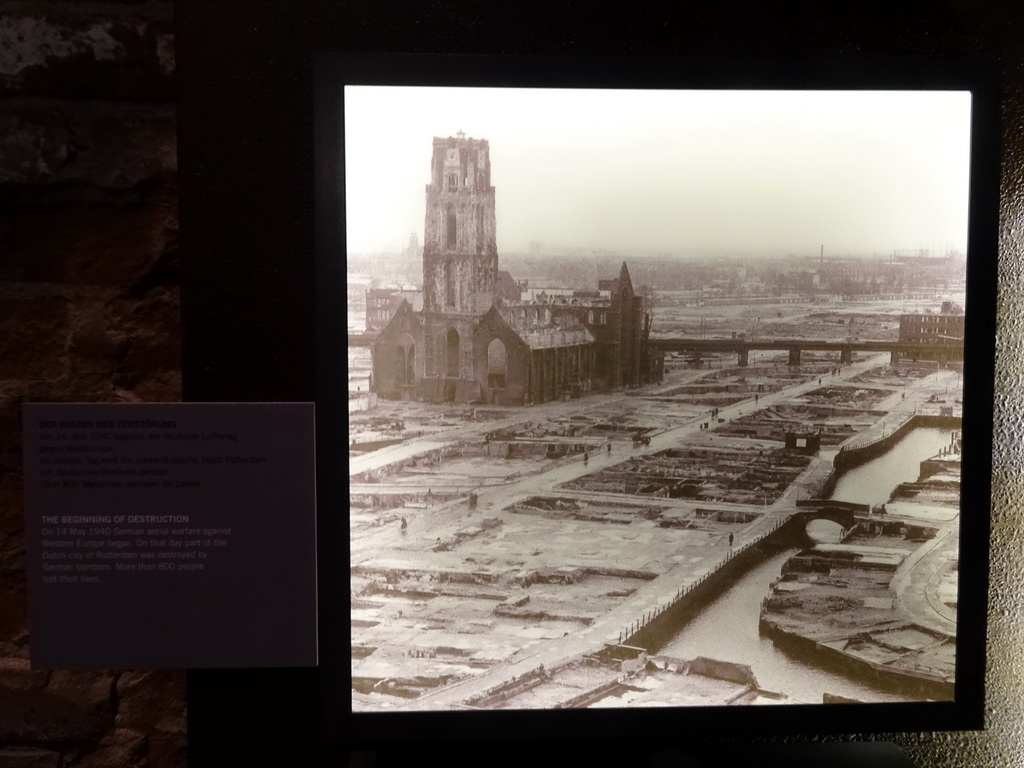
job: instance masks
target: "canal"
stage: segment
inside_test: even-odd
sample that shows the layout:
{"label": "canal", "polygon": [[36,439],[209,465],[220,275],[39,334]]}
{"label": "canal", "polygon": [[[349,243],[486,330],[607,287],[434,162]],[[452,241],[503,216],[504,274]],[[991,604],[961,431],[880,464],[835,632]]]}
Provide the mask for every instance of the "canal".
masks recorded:
{"label": "canal", "polygon": [[[658,653],[685,659],[703,656],[749,665],[762,688],[787,694],[793,703],[821,703],[823,694],[827,693],[868,702],[897,702],[911,700],[800,661],[785,654],[759,633],[760,606],[772,583],[780,574],[782,565],[800,549],[794,548],[774,553],[741,576],[736,584],[692,619]],[[950,441],[951,430],[925,428],[914,430],[886,453],[867,463],[846,472],[837,484],[832,498],[845,501],[878,504],[886,502],[898,484],[918,479],[919,463],[934,455]]]}
{"label": "canal", "polygon": [[830,498],[835,500],[878,505],[888,501],[893,491],[900,483],[916,481],[919,476],[921,462],[935,455],[950,442],[952,430],[935,428],[916,428],[909,433],[889,451],[873,460],[845,472],[838,480]]}

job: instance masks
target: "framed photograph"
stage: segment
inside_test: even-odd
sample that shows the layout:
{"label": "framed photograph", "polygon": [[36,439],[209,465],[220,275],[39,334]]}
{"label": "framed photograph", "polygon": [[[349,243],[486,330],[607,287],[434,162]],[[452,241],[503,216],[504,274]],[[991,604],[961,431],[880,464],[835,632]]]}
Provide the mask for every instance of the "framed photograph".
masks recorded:
{"label": "framed photograph", "polygon": [[376,744],[404,739],[498,737],[512,732],[567,737],[681,723],[699,733],[856,732],[980,727],[982,719],[996,254],[995,102],[991,78],[971,65],[889,62],[852,68],[835,64],[320,56],[316,65],[319,454],[322,664],[326,727]]}

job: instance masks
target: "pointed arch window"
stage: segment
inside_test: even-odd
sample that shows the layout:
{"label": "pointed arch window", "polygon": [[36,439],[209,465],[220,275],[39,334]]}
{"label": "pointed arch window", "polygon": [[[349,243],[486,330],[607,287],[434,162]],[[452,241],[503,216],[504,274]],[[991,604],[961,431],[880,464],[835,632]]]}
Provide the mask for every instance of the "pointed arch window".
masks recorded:
{"label": "pointed arch window", "polygon": [[483,207],[477,204],[476,209],[476,229],[477,251],[478,253],[483,252],[485,245],[485,241],[483,219]]}
{"label": "pointed arch window", "polygon": [[446,307],[450,309],[454,308],[456,299],[455,277],[452,263],[450,260],[445,262],[444,270],[445,296]]}

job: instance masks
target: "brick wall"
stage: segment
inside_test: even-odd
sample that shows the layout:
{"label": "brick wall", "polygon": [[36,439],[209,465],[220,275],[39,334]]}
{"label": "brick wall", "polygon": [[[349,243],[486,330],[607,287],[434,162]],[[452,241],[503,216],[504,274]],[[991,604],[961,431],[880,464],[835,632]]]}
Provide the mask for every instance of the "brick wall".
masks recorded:
{"label": "brick wall", "polygon": [[96,402],[174,401],[181,398],[174,74],[173,4],[162,0],[83,3],[65,0],[46,2],[5,2],[0,10],[0,765],[13,768],[185,765],[184,675],[180,672],[46,672],[30,670],[26,598],[19,411],[23,401]]}

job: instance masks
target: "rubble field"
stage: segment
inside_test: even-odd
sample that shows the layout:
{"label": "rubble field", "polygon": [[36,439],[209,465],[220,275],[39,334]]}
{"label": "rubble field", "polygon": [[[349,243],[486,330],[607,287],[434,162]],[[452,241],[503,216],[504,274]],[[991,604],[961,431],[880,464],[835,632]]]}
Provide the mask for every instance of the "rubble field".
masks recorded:
{"label": "rubble field", "polygon": [[782,703],[787,699],[784,695],[762,690],[747,666],[701,658],[686,661],[660,656],[641,654],[636,659],[615,657],[613,647],[603,653],[589,656],[551,671],[539,669],[469,702],[471,706],[506,709],[618,708],[628,706],[717,706]]}
{"label": "rubble field", "polygon": [[[721,544],[729,532],[750,524],[751,516],[725,510],[706,510],[662,504],[649,506],[531,497],[493,514],[474,513],[455,502],[426,508],[392,507],[383,514],[392,520],[373,532],[353,531],[351,580],[354,689],[378,702],[418,696],[423,692],[527,655],[546,641],[571,634],[593,623],[642,585],[680,564],[700,562],[708,547]],[[408,527],[402,529],[399,516],[405,517]]]}
{"label": "rubble field", "polygon": [[449,404],[440,404],[384,400],[378,400],[372,410],[349,412],[349,443],[357,445],[378,443],[382,441],[395,443],[446,432],[452,429],[506,419],[516,414],[507,410],[485,407],[453,406]]}
{"label": "rubble field", "polygon": [[704,508],[697,506],[673,504],[661,505],[633,506],[565,496],[561,497],[533,497],[509,506],[508,511],[518,514],[536,515],[553,520],[585,520],[626,526],[636,521],[644,520],[663,528],[676,528],[703,531],[719,536],[727,534],[732,526],[740,527],[752,523],[761,517],[761,513],[755,509],[749,508],[738,509],[726,507]]}
{"label": "rubble field", "polygon": [[871,369],[850,379],[849,383],[882,386],[905,386],[913,383],[935,372],[935,364],[917,363],[902,361],[898,366],[884,366]]}
{"label": "rubble field", "polygon": [[810,457],[779,449],[757,451],[702,446],[690,448],[677,448],[631,458],[624,462],[564,484],[562,488],[586,491],[656,497],[717,501],[753,505],[771,503],[778,499],[786,489],[810,464]]}
{"label": "rubble field", "polygon": [[715,435],[763,439],[784,442],[786,432],[805,431],[810,428],[820,430],[822,446],[837,445],[877,422],[886,412],[867,409],[832,405],[818,405],[795,400],[772,405],[736,419],[715,429]]}
{"label": "rubble field", "polygon": [[[884,367],[872,372],[878,379],[857,385],[831,384],[727,422],[709,419],[705,395],[750,397],[828,374],[834,362],[819,366],[758,365],[681,373],[676,382],[617,396],[520,410],[472,408],[389,402],[351,418],[369,434],[391,434],[399,443],[417,435],[438,436],[350,479],[364,484],[350,500],[353,698],[362,709],[383,709],[530,656],[591,626],[655,578],[680,565],[698,572],[709,550],[726,547],[729,536],[757,523],[814,459],[782,447],[786,430],[820,428],[825,446],[876,422],[884,412],[876,407],[918,377],[889,375]],[[608,682],[592,668],[581,668],[510,696],[508,706],[612,706],[700,702],[702,696],[718,697],[722,680],[700,681],[660,669],[642,669],[636,683]],[[837,607],[845,608],[853,624],[893,614],[882,571],[842,563],[833,574],[853,585],[793,582],[778,593],[780,616],[799,617],[798,596],[813,598],[807,605],[830,622]],[[544,492],[535,490],[533,475],[577,467],[581,451],[609,452],[611,457],[630,456],[612,465],[591,460],[591,472]],[[704,419],[710,429],[685,434],[678,445],[662,451],[622,444]],[[906,486],[906,501],[943,502],[946,493],[938,479],[927,487]],[[955,600],[955,569],[948,569],[936,583],[936,593]],[[755,690],[729,689],[742,701],[771,702]],[[472,487],[482,489],[480,510],[468,498]],[[512,480],[520,490],[503,498],[502,486]],[[908,552],[899,534],[886,546]],[[952,471],[938,466],[934,476],[940,479]],[[844,629],[831,625],[829,643]]]}

